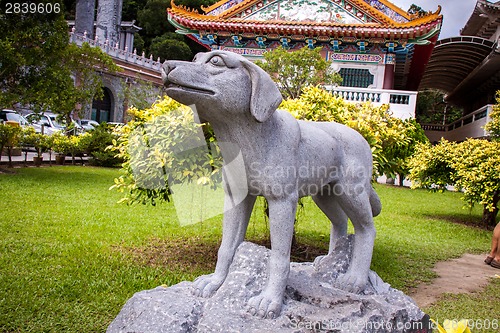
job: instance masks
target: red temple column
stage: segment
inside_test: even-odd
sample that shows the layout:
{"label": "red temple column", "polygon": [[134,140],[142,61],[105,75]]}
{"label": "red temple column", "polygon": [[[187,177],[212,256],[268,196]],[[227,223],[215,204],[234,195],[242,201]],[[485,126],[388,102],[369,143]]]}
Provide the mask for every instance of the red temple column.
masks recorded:
{"label": "red temple column", "polygon": [[395,55],[393,54],[386,54],[385,59],[385,67],[384,76],[383,89],[387,89],[391,90],[394,89],[394,85],[395,63]]}

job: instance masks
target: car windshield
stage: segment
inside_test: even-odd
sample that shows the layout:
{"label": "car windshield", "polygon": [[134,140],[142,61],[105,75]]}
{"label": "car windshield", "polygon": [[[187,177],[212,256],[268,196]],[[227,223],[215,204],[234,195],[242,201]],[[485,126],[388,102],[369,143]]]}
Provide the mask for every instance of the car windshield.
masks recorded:
{"label": "car windshield", "polygon": [[13,121],[18,122],[23,125],[26,123],[25,119],[20,115],[16,113],[14,113],[8,112],[10,113],[6,113],[6,117],[8,121]]}
{"label": "car windshield", "polygon": [[57,120],[57,116],[50,116],[50,118],[55,127],[60,128],[64,128],[65,126],[59,122]]}

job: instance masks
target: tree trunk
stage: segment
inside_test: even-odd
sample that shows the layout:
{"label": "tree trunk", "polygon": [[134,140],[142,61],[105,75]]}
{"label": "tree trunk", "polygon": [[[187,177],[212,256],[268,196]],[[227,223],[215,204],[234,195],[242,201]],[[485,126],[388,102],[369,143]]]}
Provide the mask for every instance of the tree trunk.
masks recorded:
{"label": "tree trunk", "polygon": [[493,211],[489,211],[488,209],[484,208],[483,211],[482,221],[483,225],[490,226],[496,226],[496,218],[498,214],[499,209],[498,208],[498,203],[500,199],[500,191],[495,191],[494,195],[493,196],[493,201],[494,207],[495,207]]}
{"label": "tree trunk", "polygon": [[405,175],[401,174],[398,174],[399,178],[399,186],[402,187],[404,186],[404,183]]}
{"label": "tree trunk", "polygon": [[13,168],[12,157],[12,149],[14,148],[10,147],[7,147],[8,155],[9,162],[8,165],[9,168]]}

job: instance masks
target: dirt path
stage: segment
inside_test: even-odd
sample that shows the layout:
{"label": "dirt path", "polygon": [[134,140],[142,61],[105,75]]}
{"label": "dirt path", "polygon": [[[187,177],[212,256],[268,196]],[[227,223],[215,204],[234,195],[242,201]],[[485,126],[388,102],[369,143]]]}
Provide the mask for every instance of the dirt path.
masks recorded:
{"label": "dirt path", "polygon": [[500,274],[500,270],[485,264],[483,261],[487,255],[480,255],[466,254],[460,258],[437,263],[434,270],[439,276],[429,284],[425,284],[421,285],[409,294],[416,302],[420,308],[426,307],[438,300],[441,295],[445,293],[451,293],[455,294],[464,293],[469,293],[480,290],[487,285],[489,279],[495,276],[495,274]]}

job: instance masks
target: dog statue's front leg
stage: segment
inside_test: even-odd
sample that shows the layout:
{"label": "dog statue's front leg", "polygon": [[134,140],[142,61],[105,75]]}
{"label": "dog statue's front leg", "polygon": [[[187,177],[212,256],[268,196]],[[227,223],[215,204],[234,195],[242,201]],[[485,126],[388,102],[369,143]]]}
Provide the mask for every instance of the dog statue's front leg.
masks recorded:
{"label": "dog statue's front leg", "polygon": [[262,318],[267,318],[271,319],[277,317],[281,311],[283,297],[290,269],[290,255],[294,224],[298,197],[289,197],[285,199],[268,200],[269,206],[270,229],[271,239],[271,254],[268,271],[269,271],[267,283],[263,291],[258,295],[251,298],[248,303],[248,311],[252,314]]}
{"label": "dog statue's front leg", "polygon": [[218,251],[218,257],[215,272],[212,274],[199,277],[194,282],[193,295],[203,297],[210,297],[215,293],[226,279],[230,266],[237,248],[243,242],[255,200],[254,196],[249,195],[240,203],[234,206],[230,195],[226,194],[224,208],[222,243]]}

